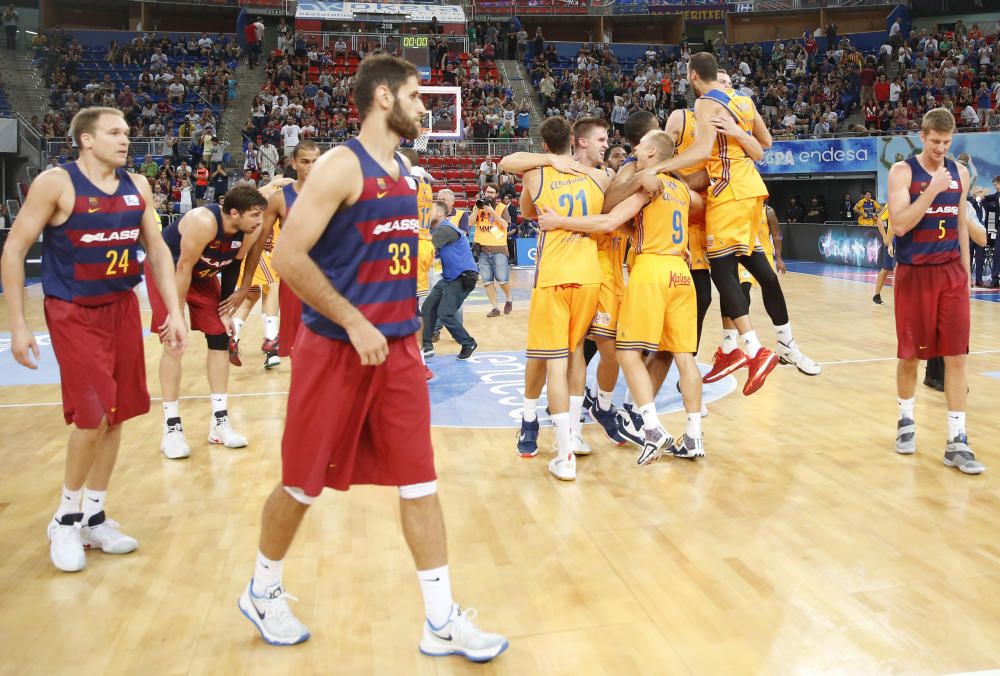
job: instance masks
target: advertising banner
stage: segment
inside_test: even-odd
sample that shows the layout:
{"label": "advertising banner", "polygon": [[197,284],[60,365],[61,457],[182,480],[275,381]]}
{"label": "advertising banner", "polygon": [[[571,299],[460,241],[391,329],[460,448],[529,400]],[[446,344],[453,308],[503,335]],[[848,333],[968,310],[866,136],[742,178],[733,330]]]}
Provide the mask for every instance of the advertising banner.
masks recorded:
{"label": "advertising banner", "polygon": [[515,240],[516,246],[517,266],[534,267],[537,262],[537,238],[531,237],[529,238],[519,238]]}
{"label": "advertising banner", "polygon": [[[970,187],[982,187],[993,193],[992,179],[1000,174],[1000,132],[955,134],[947,158],[957,160],[963,153],[970,157],[969,167],[972,183]],[[878,165],[877,200],[881,203],[885,203],[887,196],[887,184],[889,170],[894,163],[912,157],[921,151],[921,144],[918,134],[878,138]]]}
{"label": "advertising banner", "polygon": [[764,177],[785,174],[819,174],[875,172],[877,167],[877,146],[875,137],[855,138],[806,139],[800,140],[776,141],[757,165],[760,172]]}
{"label": "advertising banner", "polygon": [[784,259],[820,262],[870,268],[879,268],[879,251],[882,241],[876,228],[861,226],[838,226],[802,223],[795,224],[782,224],[782,255]]}
{"label": "advertising banner", "polygon": [[408,15],[413,22],[429,22],[435,15],[441,24],[465,22],[465,14],[461,5],[440,4],[436,5],[424,4],[357,2],[301,1],[297,4],[295,18],[302,20],[353,20],[357,14],[375,14]]}

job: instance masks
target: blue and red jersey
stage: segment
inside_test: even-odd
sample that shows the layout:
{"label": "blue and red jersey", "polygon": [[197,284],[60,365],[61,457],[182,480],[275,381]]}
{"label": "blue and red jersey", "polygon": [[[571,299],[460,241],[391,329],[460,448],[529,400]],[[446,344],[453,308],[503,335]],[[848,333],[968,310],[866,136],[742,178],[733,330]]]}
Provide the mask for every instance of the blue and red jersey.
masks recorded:
{"label": "blue and red jersey", "polygon": [[[212,212],[217,224],[217,230],[215,238],[206,246],[192,270],[192,278],[206,278],[215,276],[233,261],[239,253],[242,246],[244,235],[243,231],[238,231],[232,235],[225,233],[223,226],[222,209],[220,205],[215,204],[202,207]],[[178,228],[183,219],[179,219],[163,230],[162,235],[170,250],[175,263],[180,259],[181,245],[182,234]]]}
{"label": "blue and red jersey", "polygon": [[117,190],[112,194],[106,194],[85,177],[75,161],[61,165],[71,178],[75,196],[73,210],[65,223],[58,225],[48,224],[44,230],[41,269],[44,295],[86,306],[98,306],[116,301],[141,281],[141,265],[138,258],[141,221],[146,208],[145,200],[127,172],[120,168],[115,172],[119,182]]}
{"label": "blue and red jersey", "polygon": [[[356,204],[342,208],[335,214],[309,254],[335,289],[387,337],[400,337],[414,334],[419,327],[417,316],[416,285],[418,233],[417,183],[398,156],[399,179],[393,179],[367,152],[355,137],[343,144],[358,156],[363,176],[363,190]],[[314,332],[335,340],[348,341],[348,335],[343,328],[308,305],[303,304],[303,321]]]}
{"label": "blue and red jersey", "polygon": [[[954,161],[946,159],[945,165],[952,177],[949,187],[937,195],[927,212],[913,229],[904,235],[895,237],[895,257],[897,262],[906,265],[937,265],[960,258],[958,234],[958,222],[959,210],[965,206],[961,202],[962,189],[959,171]],[[910,199],[912,205],[931,181],[931,176],[920,164],[915,156],[904,161],[911,167]]]}
{"label": "blue and red jersey", "polygon": [[294,187],[294,183],[290,183],[282,187],[284,197],[285,205],[286,218],[298,196],[298,194]]}

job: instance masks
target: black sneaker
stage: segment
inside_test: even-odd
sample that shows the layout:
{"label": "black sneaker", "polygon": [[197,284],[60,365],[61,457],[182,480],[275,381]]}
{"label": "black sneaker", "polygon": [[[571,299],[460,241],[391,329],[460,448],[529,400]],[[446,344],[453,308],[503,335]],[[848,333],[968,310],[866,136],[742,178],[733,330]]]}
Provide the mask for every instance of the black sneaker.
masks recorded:
{"label": "black sneaker", "polygon": [[872,299],[874,304],[881,305],[883,304],[883,301],[880,295],[881,294],[875,294]]}
{"label": "black sneaker", "polygon": [[438,342],[440,338],[440,331],[433,331],[432,333],[431,342],[434,343]]}
{"label": "black sneaker", "polygon": [[477,348],[478,344],[474,341],[471,346],[463,346],[457,358],[460,360],[465,360],[469,358]]}

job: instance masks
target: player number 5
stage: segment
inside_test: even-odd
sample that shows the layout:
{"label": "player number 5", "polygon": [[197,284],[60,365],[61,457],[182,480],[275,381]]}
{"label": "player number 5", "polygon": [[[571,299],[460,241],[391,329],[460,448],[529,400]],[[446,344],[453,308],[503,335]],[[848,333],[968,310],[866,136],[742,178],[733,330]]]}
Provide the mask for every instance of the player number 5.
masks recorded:
{"label": "player number 5", "polygon": [[128,249],[119,252],[115,250],[109,250],[106,254],[106,258],[111,259],[106,271],[106,276],[111,277],[126,274],[129,266],[129,262]]}
{"label": "player number 5", "polygon": [[939,221],[939,226],[938,230],[939,234],[939,240],[945,238],[946,234],[946,230],[945,225],[946,221],[943,219]]}
{"label": "player number 5", "polygon": [[392,260],[389,267],[389,275],[407,275],[410,271],[410,247],[408,243],[389,243],[388,250],[392,256]]}

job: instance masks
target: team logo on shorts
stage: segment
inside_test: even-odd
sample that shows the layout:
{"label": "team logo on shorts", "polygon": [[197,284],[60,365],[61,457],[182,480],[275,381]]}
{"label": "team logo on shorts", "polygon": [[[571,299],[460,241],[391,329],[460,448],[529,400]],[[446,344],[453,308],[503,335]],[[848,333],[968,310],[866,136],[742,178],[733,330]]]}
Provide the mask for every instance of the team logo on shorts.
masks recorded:
{"label": "team logo on shorts", "polygon": [[669,287],[689,286],[693,283],[689,275],[670,272],[670,278]]}
{"label": "team logo on shorts", "polygon": [[611,315],[605,312],[597,312],[594,318],[593,323],[597,325],[601,325],[605,326],[610,325],[611,321]]}
{"label": "team logo on shorts", "polygon": [[714,236],[709,234],[706,238],[706,243],[707,247],[712,247],[714,244]]}

